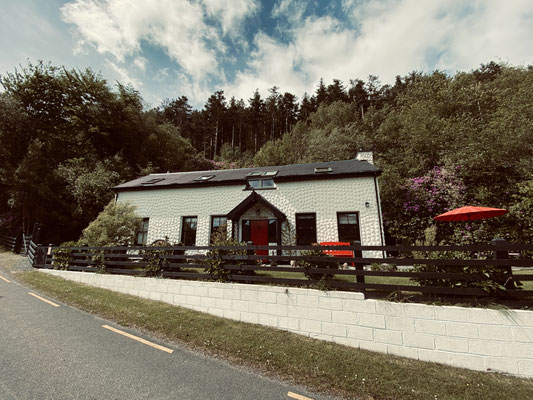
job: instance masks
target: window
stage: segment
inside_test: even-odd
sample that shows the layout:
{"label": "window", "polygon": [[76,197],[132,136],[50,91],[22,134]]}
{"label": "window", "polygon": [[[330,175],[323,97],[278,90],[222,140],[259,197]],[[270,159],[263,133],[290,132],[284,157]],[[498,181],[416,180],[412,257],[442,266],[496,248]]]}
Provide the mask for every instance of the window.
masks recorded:
{"label": "window", "polygon": [[182,225],[182,229],[181,242],[186,246],[194,246],[196,241],[197,219],[196,215],[193,217],[183,217]]}
{"label": "window", "polygon": [[164,178],[154,178],[144,182],[141,182],[141,185],[151,185],[160,182],[164,180]]}
{"label": "window", "polygon": [[314,169],[314,173],[328,173],[333,172],[332,168],[330,167],[317,167]]}
{"label": "window", "polygon": [[226,233],[227,231],[227,220],[226,216],[212,216],[211,219],[211,231],[210,229],[211,235],[211,244],[213,241],[213,235],[219,231],[223,229]]}
{"label": "window", "polygon": [[306,213],[304,214],[296,214],[296,237],[297,245],[308,245],[316,243],[316,213]]}
{"label": "window", "polygon": [[246,188],[244,189],[273,189],[276,187],[272,178],[264,178],[260,179],[248,179],[246,183]]}
{"label": "window", "polygon": [[357,212],[345,212],[343,213],[337,213],[338,220],[338,224],[339,242],[348,242],[359,241],[360,239],[359,220]]}
{"label": "window", "polygon": [[194,182],[208,181],[208,180],[212,179],[215,175],[204,175],[194,179]]}
{"label": "window", "polygon": [[147,244],[148,229],[149,223],[149,218],[144,218],[142,221],[136,234],[136,240],[135,244],[138,245],[142,246]]}

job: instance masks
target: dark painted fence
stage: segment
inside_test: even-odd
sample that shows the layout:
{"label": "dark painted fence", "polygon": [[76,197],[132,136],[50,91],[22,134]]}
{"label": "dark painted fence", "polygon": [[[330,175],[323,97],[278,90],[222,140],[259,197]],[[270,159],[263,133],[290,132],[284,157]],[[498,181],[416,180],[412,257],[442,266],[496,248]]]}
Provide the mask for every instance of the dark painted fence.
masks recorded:
{"label": "dark painted fence", "polygon": [[16,237],[2,234],[0,234],[0,246],[1,246],[9,250],[9,251],[13,251],[15,247],[16,239]]}
{"label": "dark painted fence", "polygon": [[[65,248],[46,246],[33,247],[29,250],[35,268],[52,268],[79,271],[141,276],[159,276],[168,278],[200,280],[221,280],[233,282],[269,284],[369,292],[396,292],[467,297],[533,298],[533,290],[521,290],[520,283],[533,281],[533,270],[526,269],[533,266],[533,245],[515,244],[494,240],[490,245],[444,246],[249,246],[111,247],[71,247]],[[350,250],[354,256],[330,257],[308,254],[310,250],[328,252],[339,250]],[[215,273],[208,271],[209,260],[218,260],[219,268]],[[429,266],[440,271],[418,270],[410,266]],[[367,256],[387,253],[397,256],[385,258]],[[518,276],[512,267],[525,267]],[[268,250],[269,255],[257,254],[258,250]],[[425,285],[417,283],[414,279],[427,281]],[[393,270],[383,270],[385,264]],[[318,263],[318,268],[308,267]]]}

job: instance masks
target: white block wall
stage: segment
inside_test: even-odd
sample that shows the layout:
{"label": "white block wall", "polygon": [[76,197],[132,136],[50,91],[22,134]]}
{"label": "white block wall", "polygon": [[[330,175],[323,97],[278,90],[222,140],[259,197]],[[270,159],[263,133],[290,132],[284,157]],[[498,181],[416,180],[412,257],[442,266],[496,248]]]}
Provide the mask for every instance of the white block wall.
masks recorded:
{"label": "white block wall", "polygon": [[[285,214],[293,227],[295,227],[295,213],[316,212],[317,241],[338,241],[337,212],[359,212],[362,245],[382,245],[382,230],[375,190],[374,177],[354,177],[346,178],[288,182],[276,182],[277,190],[258,190],[259,194]],[[181,217],[186,216],[198,216],[197,227],[196,246],[209,246],[210,228],[210,216],[225,215],[252,193],[244,189],[244,182],[242,185],[201,187],[195,188],[178,188],[156,189],[119,192],[117,202],[127,202],[135,206],[137,214],[143,218],[149,218],[148,243],[168,236],[171,242],[179,242],[181,234]]]}
{"label": "white block wall", "polygon": [[525,310],[497,310],[401,303],[364,299],[364,295],[360,293],[254,285],[147,278],[51,270],[41,270],[47,273],[91,285],[184,307],[239,321],[264,325],[319,339],[330,341],[358,348],[482,371],[498,371],[525,377],[533,377],[533,312]]}

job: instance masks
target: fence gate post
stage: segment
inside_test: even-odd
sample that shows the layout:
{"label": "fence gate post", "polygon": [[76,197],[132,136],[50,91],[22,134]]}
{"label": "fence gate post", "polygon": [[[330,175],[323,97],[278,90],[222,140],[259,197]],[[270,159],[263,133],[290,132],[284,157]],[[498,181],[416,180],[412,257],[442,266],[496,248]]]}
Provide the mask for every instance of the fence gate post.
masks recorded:
{"label": "fence gate post", "polygon": [[[354,247],[360,247],[362,242],[358,241],[353,241],[351,246],[354,246],[353,254],[354,258],[362,258],[362,252],[361,248],[357,249]],[[364,284],[365,282],[365,276],[363,275],[356,275],[356,282]],[[359,262],[355,264],[355,269],[358,271],[363,271],[364,269],[364,264]],[[364,292],[364,287],[363,290]]]}
{"label": "fence gate post", "polygon": [[[496,266],[497,270],[497,276],[498,282],[502,284],[506,289],[516,289],[516,287],[513,279],[512,268],[511,266]],[[509,255],[507,250],[498,250],[494,252],[494,258],[497,260],[509,259]],[[492,239],[491,244],[496,246],[508,243],[503,239],[498,239],[494,238],[496,239]]]}
{"label": "fence gate post", "polygon": [[13,253],[18,254],[20,253],[22,247],[23,235],[23,228],[21,227],[19,228],[18,228],[15,242],[14,246]]}

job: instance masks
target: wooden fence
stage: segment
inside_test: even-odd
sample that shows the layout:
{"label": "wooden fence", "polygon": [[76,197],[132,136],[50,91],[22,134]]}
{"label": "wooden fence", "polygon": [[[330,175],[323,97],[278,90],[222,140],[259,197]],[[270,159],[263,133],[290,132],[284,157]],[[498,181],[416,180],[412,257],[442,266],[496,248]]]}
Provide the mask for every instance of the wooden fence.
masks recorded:
{"label": "wooden fence", "polygon": [[[71,247],[65,248],[40,246],[29,249],[34,267],[64,269],[72,271],[98,272],[142,276],[159,276],[168,278],[200,280],[221,280],[233,282],[271,284],[355,291],[416,293],[465,297],[533,298],[533,271],[526,267],[533,267],[533,245],[513,244],[495,240],[489,245],[447,246],[239,246],[103,247]],[[320,255],[317,251],[333,253],[339,250],[348,250],[354,255],[337,257]],[[387,258],[361,256],[371,254],[396,254]]]}
{"label": "wooden fence", "polygon": [[1,246],[7,249],[12,252],[13,251],[14,251],[16,241],[16,237],[2,234],[0,234],[0,246]]}

